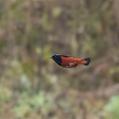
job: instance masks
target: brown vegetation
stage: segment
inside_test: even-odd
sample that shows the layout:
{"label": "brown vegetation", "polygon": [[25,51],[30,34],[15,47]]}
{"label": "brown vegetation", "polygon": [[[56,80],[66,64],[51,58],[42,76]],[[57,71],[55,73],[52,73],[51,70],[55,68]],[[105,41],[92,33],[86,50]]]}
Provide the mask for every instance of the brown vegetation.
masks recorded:
{"label": "brown vegetation", "polygon": [[[54,0],[1,0],[0,3],[0,108],[0,119],[18,119],[16,118],[25,119],[96,119],[105,119],[109,116],[105,112],[104,108],[110,98],[111,98],[115,95],[118,96],[119,88],[119,16],[118,8],[119,6],[119,0]],[[72,69],[64,69],[56,65],[50,58],[53,53],[58,53],[76,56],[91,57],[92,62],[88,67],[82,66]],[[112,119],[118,119],[119,117],[117,117]]]}

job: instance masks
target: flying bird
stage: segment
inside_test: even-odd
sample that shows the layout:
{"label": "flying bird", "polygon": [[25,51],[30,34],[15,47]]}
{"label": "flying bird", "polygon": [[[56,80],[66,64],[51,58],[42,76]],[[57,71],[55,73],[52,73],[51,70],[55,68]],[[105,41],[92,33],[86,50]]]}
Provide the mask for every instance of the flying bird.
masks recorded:
{"label": "flying bird", "polygon": [[85,58],[75,57],[64,55],[58,54],[56,54],[51,57],[58,65],[59,65],[65,68],[71,68],[76,67],[80,65],[89,65],[91,61],[91,59],[89,57]]}

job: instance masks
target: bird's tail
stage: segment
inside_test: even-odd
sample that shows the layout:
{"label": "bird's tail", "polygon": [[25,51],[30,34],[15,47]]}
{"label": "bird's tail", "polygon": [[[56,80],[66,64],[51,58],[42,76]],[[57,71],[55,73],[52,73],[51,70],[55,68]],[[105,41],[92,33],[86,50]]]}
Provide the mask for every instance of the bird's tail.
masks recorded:
{"label": "bird's tail", "polygon": [[83,64],[85,65],[89,65],[91,61],[92,60],[88,57],[83,59]]}

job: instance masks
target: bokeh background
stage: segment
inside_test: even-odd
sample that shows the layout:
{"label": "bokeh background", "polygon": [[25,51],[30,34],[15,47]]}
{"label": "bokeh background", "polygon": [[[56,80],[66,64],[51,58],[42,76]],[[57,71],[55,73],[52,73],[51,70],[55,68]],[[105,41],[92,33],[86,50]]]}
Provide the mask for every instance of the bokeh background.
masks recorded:
{"label": "bokeh background", "polygon": [[[119,0],[0,0],[0,119],[119,119]],[[91,57],[92,61],[89,66],[82,66],[71,69],[64,69],[55,64],[49,57],[55,53],[58,53],[68,55],[84,57]]]}

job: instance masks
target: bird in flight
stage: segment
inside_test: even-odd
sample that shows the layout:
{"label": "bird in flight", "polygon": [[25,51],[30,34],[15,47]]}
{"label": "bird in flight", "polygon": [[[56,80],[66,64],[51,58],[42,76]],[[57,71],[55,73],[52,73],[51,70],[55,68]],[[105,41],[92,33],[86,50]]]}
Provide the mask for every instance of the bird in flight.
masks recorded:
{"label": "bird in flight", "polygon": [[58,65],[59,65],[65,68],[71,68],[76,67],[80,65],[89,65],[91,61],[91,59],[89,57],[85,58],[75,57],[64,55],[58,54],[56,54],[51,57]]}

